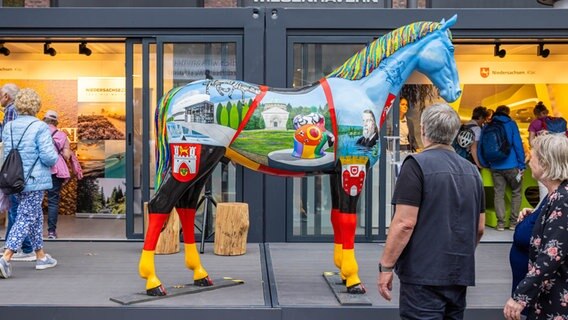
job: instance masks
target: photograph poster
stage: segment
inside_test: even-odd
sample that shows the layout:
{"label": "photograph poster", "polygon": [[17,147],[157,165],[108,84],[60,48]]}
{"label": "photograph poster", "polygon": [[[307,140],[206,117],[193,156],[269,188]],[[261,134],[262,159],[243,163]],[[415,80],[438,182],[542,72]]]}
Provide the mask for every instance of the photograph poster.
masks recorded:
{"label": "photograph poster", "polygon": [[78,143],[77,150],[78,156],[84,171],[84,179],[79,184],[77,215],[89,217],[111,218],[124,217],[125,211],[125,134],[126,130],[125,113],[125,79],[120,77],[106,78],[83,77],[78,79],[77,83],[78,103],[78,119],[76,137]]}

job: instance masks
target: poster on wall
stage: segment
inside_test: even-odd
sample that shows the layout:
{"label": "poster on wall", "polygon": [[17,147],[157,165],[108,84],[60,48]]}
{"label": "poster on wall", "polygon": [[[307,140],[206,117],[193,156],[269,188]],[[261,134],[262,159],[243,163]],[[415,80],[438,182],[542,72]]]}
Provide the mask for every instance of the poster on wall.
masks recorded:
{"label": "poster on wall", "polygon": [[76,136],[78,142],[77,153],[84,172],[84,179],[79,182],[77,216],[101,218],[123,218],[125,214],[125,141],[126,122],[125,105],[125,79],[120,77],[113,78],[86,77],[77,79],[77,110],[78,116]]}
{"label": "poster on wall", "polygon": [[[32,88],[39,94],[42,103],[41,108],[36,116],[40,119],[42,119],[47,110],[55,110],[58,114],[58,128],[68,133],[76,130],[77,124],[77,110],[76,106],[77,92],[77,82],[74,80],[44,80],[16,79],[5,77],[2,80],[2,84],[12,83],[17,85],[20,88]],[[77,193],[77,180],[73,175],[70,180],[62,186],[59,207],[59,215],[73,215],[76,213]],[[3,108],[0,108],[0,120],[4,119]],[[70,147],[74,150],[76,145],[72,143]],[[47,212],[47,207],[44,205],[44,211]]]}

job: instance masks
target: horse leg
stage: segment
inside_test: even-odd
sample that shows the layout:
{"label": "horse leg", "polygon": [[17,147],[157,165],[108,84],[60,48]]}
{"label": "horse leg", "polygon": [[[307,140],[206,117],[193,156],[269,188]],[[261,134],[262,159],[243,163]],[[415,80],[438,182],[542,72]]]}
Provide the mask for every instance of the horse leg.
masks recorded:
{"label": "horse leg", "polygon": [[139,263],[139,275],[146,280],[146,294],[152,296],[162,296],[167,294],[161,282],[156,274],[154,257],[157,243],[161,232],[177,199],[181,197],[190,186],[190,182],[178,182],[171,174],[170,170],[164,179],[163,183],[148,204],[148,225],[143,248]]}
{"label": "horse leg", "polygon": [[[340,185],[338,184],[339,178],[340,179],[337,173],[330,174],[330,186],[332,203],[331,216],[331,223],[333,228],[334,236],[334,249],[333,258],[335,266],[341,271],[341,265],[343,253],[343,241],[340,224],[339,203],[339,189]],[[347,281],[344,274],[340,272],[340,276],[344,283]]]}
{"label": "horse leg", "polygon": [[335,179],[336,187],[339,191],[339,209],[336,214],[334,219],[341,236],[342,251],[341,258],[341,274],[346,278],[346,285],[348,293],[355,294],[364,294],[366,290],[361,281],[358,275],[358,264],[355,257],[354,245],[357,219],[356,210],[358,201],[364,184],[368,163],[366,158],[351,158],[340,160],[338,170],[341,174],[341,179]]}
{"label": "horse leg", "polygon": [[194,231],[196,210],[201,191],[212,172],[225,153],[225,148],[220,147],[202,146],[202,160],[199,167],[200,173],[191,188],[186,192],[185,196],[179,199],[176,205],[176,209],[180,218],[183,231],[183,236],[185,255],[185,264],[187,268],[193,271],[194,285],[201,286],[211,286],[213,283],[204,267],[202,266],[196,244]]}

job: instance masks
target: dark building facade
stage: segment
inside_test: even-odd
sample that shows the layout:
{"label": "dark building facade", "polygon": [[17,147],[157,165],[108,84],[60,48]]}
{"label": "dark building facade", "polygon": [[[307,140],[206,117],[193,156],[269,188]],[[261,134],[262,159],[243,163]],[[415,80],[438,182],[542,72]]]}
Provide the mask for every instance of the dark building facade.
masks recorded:
{"label": "dark building facade", "polygon": [[[277,87],[300,87],[316,81],[371,41],[400,26],[420,20],[438,21],[458,15],[458,22],[452,29],[464,95],[458,107],[461,116],[468,118],[475,103],[493,104],[504,101],[513,106],[521,120],[532,102],[543,100],[558,104],[557,113],[567,115],[561,104],[568,101],[563,89],[568,80],[559,70],[568,65],[568,28],[565,23],[567,11],[558,8],[562,4],[545,1],[546,5],[533,1],[459,1],[461,7],[455,8],[456,1],[246,1],[161,1],[158,8],[152,1],[114,1],[115,7],[86,8],[98,5],[98,1],[59,1],[13,2],[17,5],[52,6],[48,8],[1,8],[0,44],[10,52],[0,56],[0,77],[1,81],[37,88],[44,99],[44,109],[57,109],[62,115],[61,126],[66,129],[88,174],[89,180],[71,185],[67,198],[70,214],[79,218],[118,217],[123,222],[114,239],[137,239],[143,236],[143,207],[154,191],[154,112],[160,97],[170,89],[202,78],[235,79]],[[326,241],[331,239],[329,183],[327,177],[287,178],[264,175],[230,164],[219,164],[209,185],[217,201],[240,201],[249,203],[251,229],[248,237],[250,242]],[[357,241],[380,241],[385,239],[391,215],[390,196],[392,189],[391,160],[397,158],[396,145],[391,149],[385,136],[392,134],[382,130],[381,158],[369,176],[359,208]],[[408,84],[427,85],[419,75],[410,79]],[[537,47],[550,50],[546,58],[537,55]],[[496,44],[507,53],[502,59],[495,54]],[[92,54],[79,53],[78,45],[88,46]],[[56,55],[45,54],[47,47],[56,50]],[[389,121],[399,118],[395,107]],[[100,129],[110,125],[116,131]],[[403,10],[394,7],[412,7]]]}

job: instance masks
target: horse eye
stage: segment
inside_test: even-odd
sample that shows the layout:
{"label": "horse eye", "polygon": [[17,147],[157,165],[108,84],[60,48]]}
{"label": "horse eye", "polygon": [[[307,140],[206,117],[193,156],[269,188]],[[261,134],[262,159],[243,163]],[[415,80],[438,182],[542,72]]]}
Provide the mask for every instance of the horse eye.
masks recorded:
{"label": "horse eye", "polygon": [[451,46],[453,47],[449,47],[449,51],[453,53],[455,51],[455,47]]}

